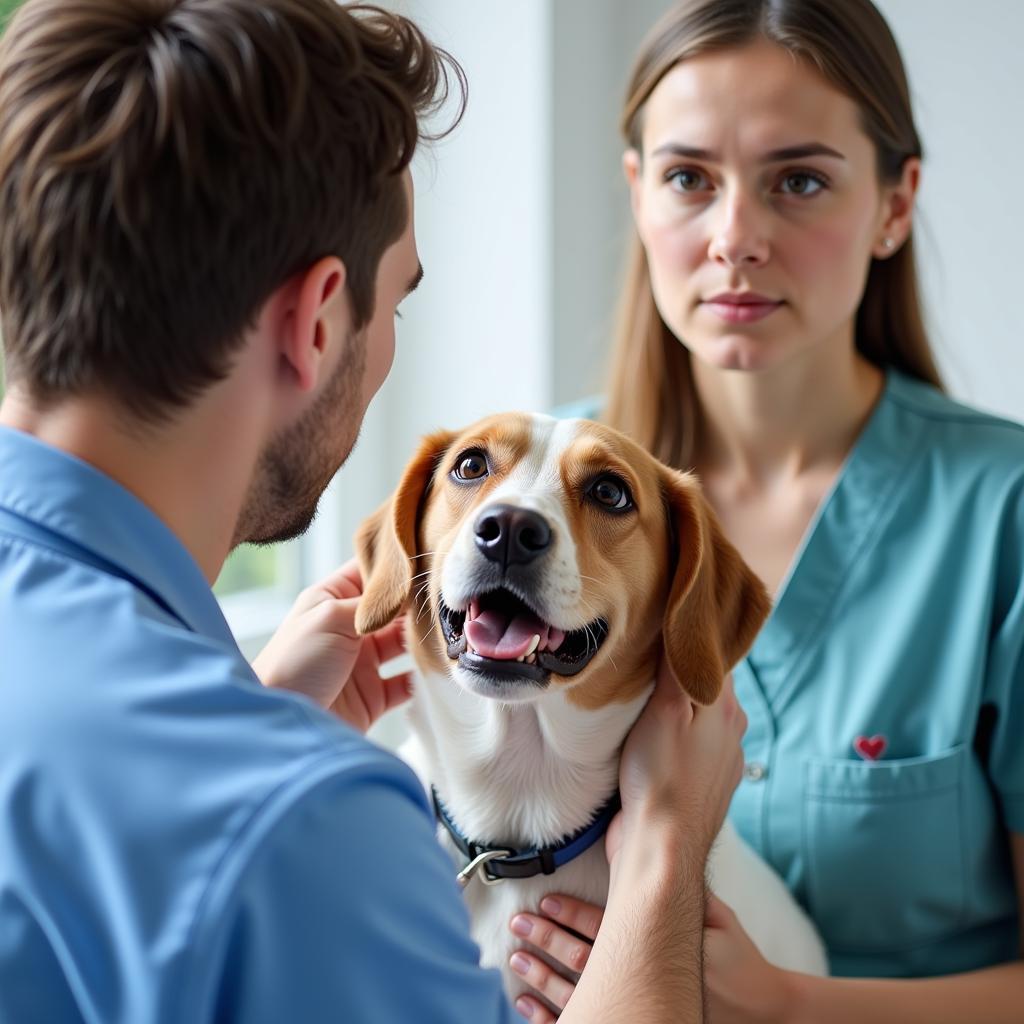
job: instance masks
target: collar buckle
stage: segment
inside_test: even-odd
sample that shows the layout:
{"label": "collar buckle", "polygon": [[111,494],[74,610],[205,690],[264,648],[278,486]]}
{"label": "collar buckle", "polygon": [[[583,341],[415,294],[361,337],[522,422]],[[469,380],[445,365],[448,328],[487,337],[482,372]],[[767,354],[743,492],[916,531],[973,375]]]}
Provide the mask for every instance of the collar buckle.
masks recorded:
{"label": "collar buckle", "polygon": [[505,880],[501,877],[493,875],[487,868],[487,864],[492,860],[500,858],[504,859],[513,855],[514,851],[503,849],[486,849],[477,855],[457,874],[456,879],[461,888],[466,888],[476,873],[485,885],[495,885]]}

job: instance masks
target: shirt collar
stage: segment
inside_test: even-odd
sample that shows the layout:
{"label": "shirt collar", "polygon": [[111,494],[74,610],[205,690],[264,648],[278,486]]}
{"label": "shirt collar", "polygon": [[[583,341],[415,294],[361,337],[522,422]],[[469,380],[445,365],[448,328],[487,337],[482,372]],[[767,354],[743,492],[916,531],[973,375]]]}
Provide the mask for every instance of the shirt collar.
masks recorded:
{"label": "shirt collar", "polygon": [[927,437],[901,416],[898,399],[916,387],[924,387],[891,368],[886,371],[884,388],[862,431],[809,524],[775,600],[774,606],[746,659],[777,707],[798,688],[802,677],[796,667],[805,663],[815,645],[825,642],[828,617],[847,578],[856,566],[910,477],[909,471]]}
{"label": "shirt collar", "polygon": [[155,591],[190,629],[236,648],[236,644],[217,601],[199,567],[181,541],[154,512],[130,492],[90,464],[20,431],[0,426],[0,507],[58,534],[107,561]]}

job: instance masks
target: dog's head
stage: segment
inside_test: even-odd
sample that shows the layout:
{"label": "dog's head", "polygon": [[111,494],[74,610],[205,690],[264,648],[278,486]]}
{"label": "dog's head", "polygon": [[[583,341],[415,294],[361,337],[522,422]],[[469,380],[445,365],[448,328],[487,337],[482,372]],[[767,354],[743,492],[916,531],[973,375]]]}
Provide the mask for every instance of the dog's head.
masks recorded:
{"label": "dog's head", "polygon": [[622,434],[598,423],[521,414],[491,416],[460,433],[442,432],[425,439],[390,500],[362,525],[355,540],[365,586],[356,626],[363,634],[381,628],[409,604],[419,667],[447,672],[466,690],[508,703],[530,702],[556,687],[567,688],[569,700],[588,708],[632,699],[651,681],[661,648],[678,682],[695,701],[706,705],[717,697],[725,674],[748,649],[770,608],[764,587],[724,537],[693,476],[670,469]]}

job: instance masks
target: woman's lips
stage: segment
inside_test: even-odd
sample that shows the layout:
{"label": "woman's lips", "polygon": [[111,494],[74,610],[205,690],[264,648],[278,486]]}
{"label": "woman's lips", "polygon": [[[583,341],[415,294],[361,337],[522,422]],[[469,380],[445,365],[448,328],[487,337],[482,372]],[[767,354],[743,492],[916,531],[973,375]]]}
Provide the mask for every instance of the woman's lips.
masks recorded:
{"label": "woman's lips", "polygon": [[704,302],[710,311],[723,320],[730,323],[751,323],[764,319],[781,306],[783,302],[768,299],[760,296],[742,297],[730,297],[718,296]]}

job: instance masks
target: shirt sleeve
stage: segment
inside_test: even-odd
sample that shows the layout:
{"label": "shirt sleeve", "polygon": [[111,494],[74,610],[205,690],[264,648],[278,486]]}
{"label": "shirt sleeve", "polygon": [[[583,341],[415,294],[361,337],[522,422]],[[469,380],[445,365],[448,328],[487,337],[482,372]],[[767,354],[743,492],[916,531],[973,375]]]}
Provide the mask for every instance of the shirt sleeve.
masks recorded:
{"label": "shirt sleeve", "polygon": [[989,754],[989,773],[1000,800],[1006,825],[1014,833],[1024,833],[1024,669],[1024,480],[1013,490],[1013,498],[1005,510],[997,572],[998,579],[985,700],[995,711]]}
{"label": "shirt sleeve", "polygon": [[432,821],[421,798],[386,776],[355,779],[345,776],[319,784],[281,818],[250,864],[232,916],[215,1020],[248,1024],[344,1022],[374,1024],[505,1024],[520,1020],[505,997],[499,973],[479,967],[479,949],[470,937],[468,912],[455,882],[453,867],[437,842]]}

